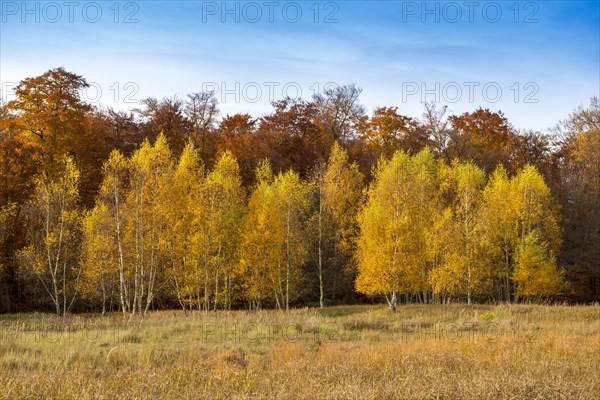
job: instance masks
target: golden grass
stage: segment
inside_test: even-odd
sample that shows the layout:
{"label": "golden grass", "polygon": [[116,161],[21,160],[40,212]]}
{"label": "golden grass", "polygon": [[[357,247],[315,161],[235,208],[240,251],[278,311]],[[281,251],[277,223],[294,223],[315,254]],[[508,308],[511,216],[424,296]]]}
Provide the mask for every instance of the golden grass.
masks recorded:
{"label": "golden grass", "polygon": [[203,398],[244,399],[300,398],[309,399],[595,399],[600,392],[600,306],[582,306],[577,307],[518,305],[482,306],[449,305],[443,306],[415,306],[401,306],[394,315],[382,306],[355,306],[294,310],[287,313],[278,311],[197,313],[186,316],[181,312],[163,311],[149,314],[144,319],[124,323],[120,314],[106,317],[84,315],[70,316],[65,320],[44,314],[32,314],[0,317],[0,398],[109,399]]}

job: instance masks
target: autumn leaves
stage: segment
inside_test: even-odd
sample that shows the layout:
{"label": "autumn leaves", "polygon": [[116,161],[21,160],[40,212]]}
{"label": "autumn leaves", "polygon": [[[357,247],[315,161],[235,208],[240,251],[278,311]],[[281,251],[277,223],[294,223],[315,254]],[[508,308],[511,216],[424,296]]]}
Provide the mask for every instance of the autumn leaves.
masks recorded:
{"label": "autumn leaves", "polygon": [[26,208],[29,218],[30,245],[19,253],[22,264],[40,279],[59,314],[68,312],[78,294],[91,304],[101,304],[104,311],[117,307],[126,315],[144,314],[157,302],[176,301],[183,310],[215,310],[243,306],[251,308],[274,307],[284,310],[311,290],[306,285],[318,285],[320,305],[324,305],[326,292],[355,278],[355,289],[365,294],[385,296],[391,309],[395,309],[401,295],[426,302],[460,298],[470,303],[475,299],[515,300],[520,297],[541,298],[561,293],[566,288],[561,272],[557,269],[555,255],[561,245],[559,218],[550,191],[536,168],[528,165],[510,179],[501,166],[488,179],[482,170],[470,162],[455,161],[448,165],[426,149],[412,156],[401,150],[379,160],[370,186],[363,191],[363,177],[342,147],[335,143],[328,162],[315,169],[307,180],[291,169],[274,175],[268,160],[258,164],[255,184],[247,196],[236,159],[225,151],[210,171],[206,170],[193,143],[188,144],[176,161],[163,134],[152,144],[146,141],[128,158],[115,149],[103,167],[103,181],[94,207],[86,212],[79,212],[77,187],[79,174],[71,158],[65,158],[63,173],[55,180],[39,179],[33,199]]}
{"label": "autumn leaves", "polygon": [[[82,295],[89,301],[102,303],[105,310],[113,295],[118,298],[121,311],[133,314],[146,312],[157,294],[163,299],[175,298],[184,310],[207,310],[227,309],[242,302],[254,309],[267,305],[286,309],[302,293],[311,242],[306,232],[313,208],[315,186],[291,170],[274,175],[268,162],[262,162],[257,169],[255,186],[247,199],[237,162],[228,151],[223,153],[211,171],[205,171],[197,151],[191,143],[185,147],[177,163],[173,162],[165,138],[161,134],[153,146],[147,141],[128,159],[114,150],[104,167],[104,178],[96,205],[83,219]],[[336,145],[334,169],[327,169],[319,182],[324,204],[321,213],[328,222],[349,219],[352,215],[338,215],[345,209],[330,203],[337,198],[359,199],[360,191],[339,197],[337,185],[351,179],[348,189],[362,182],[355,166],[351,167],[354,175],[337,178],[347,166],[347,155]],[[348,229],[348,223],[339,222],[341,229]],[[348,233],[339,232],[340,243]]]}
{"label": "autumn leaves", "polygon": [[423,302],[431,299],[464,298],[469,304],[474,297],[511,301],[521,296],[537,298],[559,294],[565,289],[562,273],[557,269],[555,255],[560,246],[560,228],[557,210],[549,190],[536,168],[528,165],[510,180],[501,166],[496,170],[487,183],[485,173],[471,162],[454,161],[450,166],[437,160],[427,148],[413,157],[399,150],[390,160],[381,159],[375,173],[375,179],[368,192],[366,203],[359,216],[360,234],[357,241],[358,275],[355,288],[364,293],[384,295],[391,309],[395,309],[400,294],[413,295]]}
{"label": "autumn leaves", "polygon": [[[452,299],[470,301],[548,297],[566,290],[556,262],[570,269],[571,283],[577,267],[582,271],[573,293],[594,294],[594,280],[589,279],[597,263],[598,171],[597,100],[587,109],[574,114],[562,142],[551,142],[550,135],[516,132],[502,115],[483,108],[458,116],[447,116],[430,104],[421,120],[402,116],[396,107],[376,108],[369,117],[358,101],[359,89],[351,85],[329,90],[311,100],[284,99],[275,103],[273,112],[256,120],[247,114],[225,116],[217,122],[217,103],[209,94],[191,95],[187,102],[148,99],[136,114],[91,109],[76,93],[87,85],[83,78],[59,68],[20,83],[16,100],[0,108],[1,147],[0,257],[4,267],[0,282],[12,294],[37,306],[47,306],[41,295],[46,295],[59,313],[66,313],[72,305],[140,314],[154,306],[204,310],[273,307],[282,309],[318,301],[320,305],[356,300],[356,292],[387,297],[392,309],[401,296],[424,302]],[[566,234],[561,233],[558,211],[546,183],[561,202]],[[566,244],[560,253],[561,237]]]}

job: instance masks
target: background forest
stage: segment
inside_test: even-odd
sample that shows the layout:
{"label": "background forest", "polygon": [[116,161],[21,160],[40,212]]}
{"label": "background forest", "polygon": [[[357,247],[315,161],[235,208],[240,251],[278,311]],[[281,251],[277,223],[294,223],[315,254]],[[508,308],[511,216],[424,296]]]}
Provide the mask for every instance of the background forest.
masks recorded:
{"label": "background forest", "polygon": [[83,77],[59,68],[19,82],[14,100],[0,106],[0,312],[51,310],[61,315],[70,311],[117,311],[134,314],[157,308],[203,309],[280,308],[386,300],[393,310],[399,302],[463,302],[561,300],[581,302],[600,301],[600,101],[594,98],[548,132],[518,131],[501,113],[482,108],[460,115],[451,115],[434,104],[425,104],[421,118],[405,117],[397,107],[380,107],[369,114],[360,103],[360,89],[352,85],[330,88],[310,99],[282,99],[273,103],[272,113],[256,118],[248,114],[220,115],[218,101],[212,93],[201,92],[161,99],[147,98],[138,109],[124,111],[92,107],[80,94],[89,85]]}

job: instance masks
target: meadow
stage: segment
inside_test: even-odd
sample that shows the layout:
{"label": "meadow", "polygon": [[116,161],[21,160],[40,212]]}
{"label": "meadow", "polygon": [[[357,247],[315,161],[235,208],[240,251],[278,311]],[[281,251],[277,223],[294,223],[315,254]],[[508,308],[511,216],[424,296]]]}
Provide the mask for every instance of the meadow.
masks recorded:
{"label": "meadow", "polygon": [[159,311],[125,321],[120,313],[103,316],[89,314],[69,315],[65,318],[39,313],[0,316],[0,399],[50,398],[55,399],[187,399],[197,398],[236,399],[547,399],[595,399],[600,394],[600,306],[478,305],[451,304],[447,305],[403,305],[393,314],[385,306],[344,306],[321,309],[306,308],[288,311],[235,311],[203,312]]}

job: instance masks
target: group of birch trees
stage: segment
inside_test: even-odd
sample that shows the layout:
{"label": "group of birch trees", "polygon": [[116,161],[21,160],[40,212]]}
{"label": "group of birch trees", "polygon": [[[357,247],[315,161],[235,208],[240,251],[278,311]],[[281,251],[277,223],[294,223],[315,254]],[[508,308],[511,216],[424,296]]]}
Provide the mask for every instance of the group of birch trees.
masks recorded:
{"label": "group of birch trees", "polygon": [[435,159],[433,153],[426,149],[413,156],[399,150],[389,159],[380,159],[365,205],[359,215],[360,233],[357,242],[358,275],[355,288],[366,294],[385,296],[391,309],[395,309],[400,294],[426,302],[459,297],[471,303],[474,297],[510,301],[517,300],[521,297],[542,298],[559,294],[566,289],[563,273],[556,265],[556,256],[561,244],[561,231],[558,209],[544,180],[535,167],[527,165],[510,178],[501,166],[488,178],[481,168],[470,162],[453,161],[450,165]]}
{"label": "group of birch trees", "polygon": [[[73,266],[81,277],[74,286],[86,300],[102,305],[103,311],[117,307],[125,314],[146,313],[158,295],[162,299],[175,299],[183,310],[205,310],[230,309],[233,303],[256,309],[269,305],[286,310],[303,293],[310,274],[319,282],[320,304],[324,304],[326,279],[337,273],[346,275],[345,267],[351,258],[352,236],[356,225],[354,216],[362,191],[362,178],[356,166],[349,163],[346,152],[339,146],[334,146],[330,161],[316,169],[313,180],[305,180],[292,170],[274,174],[268,161],[262,161],[256,171],[256,182],[250,194],[244,189],[237,160],[228,152],[224,152],[211,170],[206,170],[196,148],[189,142],[178,159],[174,161],[164,136],[160,135],[153,145],[147,141],[129,158],[114,150],[103,169],[103,182],[94,208],[81,216],[82,241],[80,263]],[[319,255],[313,260],[317,268],[310,269],[312,252]],[[313,241],[312,233],[319,237]]]}
{"label": "group of birch trees", "polygon": [[555,257],[561,243],[560,224],[556,207],[549,190],[536,168],[528,165],[511,178],[501,166],[489,178],[475,163],[456,161],[448,164],[426,149],[413,156],[401,150],[379,160],[370,186],[365,189],[362,175],[341,146],[334,144],[328,161],[317,165],[306,180],[293,170],[274,173],[268,160],[261,161],[255,172],[255,183],[246,193],[237,160],[225,150],[210,170],[204,166],[198,150],[191,141],[175,159],[163,134],[153,143],[146,141],[128,158],[115,149],[103,166],[103,178],[94,208],[84,212],[78,208],[78,171],[71,157],[64,158],[63,171],[54,181],[44,177],[38,179],[34,196],[25,209],[29,216],[29,245],[18,254],[28,271],[40,279],[58,314],[68,313],[77,295],[105,311],[118,309],[125,315],[143,314],[162,302],[175,301],[184,311],[274,307],[286,310],[303,296],[317,293],[321,308],[337,286],[348,282],[363,294],[384,296],[393,310],[403,294],[409,300],[428,302],[454,298],[472,302],[474,298],[513,301],[520,297],[541,298],[561,293],[566,287]]}

